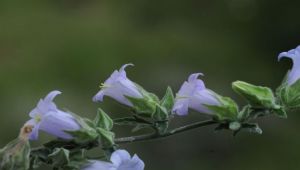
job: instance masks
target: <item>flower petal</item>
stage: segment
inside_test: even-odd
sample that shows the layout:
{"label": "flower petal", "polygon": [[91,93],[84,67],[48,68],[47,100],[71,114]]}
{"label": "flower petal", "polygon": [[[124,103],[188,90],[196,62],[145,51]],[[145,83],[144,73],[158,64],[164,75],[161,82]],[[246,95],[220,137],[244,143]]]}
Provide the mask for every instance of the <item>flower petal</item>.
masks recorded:
{"label": "flower petal", "polygon": [[143,170],[145,166],[144,162],[135,154],[132,159],[132,163],[133,161],[134,165],[132,165],[132,168],[136,170]]}
{"label": "flower petal", "polygon": [[197,91],[195,95],[191,99],[189,107],[192,109],[197,111],[201,113],[210,114],[211,116],[212,112],[205,106],[207,105],[216,106],[220,105],[220,103],[213,92],[207,89],[201,91]]}
{"label": "flower petal", "polygon": [[62,93],[62,92],[55,90],[51,92],[44,98],[45,103],[46,102],[52,102],[56,96]]}
{"label": "flower petal", "polygon": [[103,100],[103,98],[105,94],[104,90],[100,90],[93,98],[93,101],[96,102],[102,102]]}
{"label": "flower petal", "polygon": [[30,117],[33,118],[39,114],[40,113],[38,109],[36,108],[34,108],[29,114]]}
{"label": "flower petal", "polygon": [[296,81],[300,79],[300,46],[299,46],[295,49],[293,49],[287,52],[283,52],[279,54],[278,58],[279,60],[284,57],[285,57],[289,58],[293,60],[293,66],[290,72],[289,72],[287,81],[289,85],[291,85],[295,83]]}
{"label": "flower petal", "polygon": [[74,117],[67,113],[62,111],[57,111],[59,112],[50,112],[45,116],[43,118],[40,124],[40,129],[51,135],[64,139],[72,139],[73,137],[69,134],[64,131],[75,131],[80,129],[81,128],[79,124],[77,122]]}
{"label": "flower petal", "polygon": [[81,170],[116,170],[116,168],[111,163],[102,161],[98,161],[94,160],[96,161],[90,161],[90,163],[82,168]]}
{"label": "flower petal", "polygon": [[116,151],[115,151],[112,155],[110,159],[113,164],[118,167],[120,165],[125,161],[126,162],[130,160],[131,158],[130,154],[125,150],[118,150]]}
{"label": "flower petal", "polygon": [[188,115],[189,99],[185,98],[187,99],[177,99],[173,107],[172,112],[180,116],[183,116]]}
{"label": "flower petal", "polygon": [[123,65],[119,70],[120,74],[121,74],[126,77],[126,70],[125,72],[126,67],[130,66],[134,66],[134,64],[130,63]]}
{"label": "flower petal", "polygon": [[188,79],[189,82],[191,82],[195,80],[197,80],[200,75],[203,76],[205,75],[202,73],[194,73],[190,75]]}

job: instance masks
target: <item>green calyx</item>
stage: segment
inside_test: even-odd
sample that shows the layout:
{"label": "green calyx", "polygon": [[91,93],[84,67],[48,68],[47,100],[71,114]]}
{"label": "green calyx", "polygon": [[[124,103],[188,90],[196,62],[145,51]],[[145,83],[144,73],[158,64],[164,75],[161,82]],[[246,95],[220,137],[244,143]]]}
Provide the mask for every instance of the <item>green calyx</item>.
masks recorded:
{"label": "green calyx", "polygon": [[171,115],[172,108],[174,104],[174,96],[172,91],[170,87],[168,87],[166,92],[164,96],[161,100],[154,94],[148,92],[138,85],[137,87],[139,87],[139,90],[143,96],[143,98],[137,98],[126,96],[126,97],[133,105],[133,109],[136,114],[140,116],[148,118],[152,118],[155,121],[164,121],[168,120],[170,113]]}
{"label": "green calyx", "polygon": [[214,95],[220,103],[219,105],[204,105],[217,117],[215,118],[219,121],[233,121],[237,120],[238,112],[239,111],[238,106],[235,101],[228,97],[224,97],[217,94],[213,92]]}
{"label": "green calyx", "polygon": [[277,90],[277,94],[279,102],[287,109],[292,110],[296,110],[300,108],[300,80],[299,80],[294,83],[295,84],[289,85],[287,83],[283,83]]}

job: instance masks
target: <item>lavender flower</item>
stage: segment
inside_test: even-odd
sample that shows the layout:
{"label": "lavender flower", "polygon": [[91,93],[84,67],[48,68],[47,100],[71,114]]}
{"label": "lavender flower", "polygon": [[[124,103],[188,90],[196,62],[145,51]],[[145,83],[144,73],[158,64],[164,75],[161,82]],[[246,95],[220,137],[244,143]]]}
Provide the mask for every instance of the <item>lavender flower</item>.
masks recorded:
{"label": "lavender flower", "polygon": [[60,138],[65,139],[72,139],[72,136],[64,132],[67,131],[75,131],[80,129],[81,128],[74,117],[71,115],[58,109],[53,101],[53,100],[58,94],[62,93],[58,91],[51,91],[44,99],[40,99],[39,104],[38,102],[37,107],[32,110],[29,114],[32,119],[26,122],[27,125],[31,125],[34,127],[29,137],[30,140],[37,140],[38,138],[39,130],[45,131],[47,133]]}
{"label": "lavender flower", "polygon": [[143,170],[145,165],[144,166],[144,162],[136,155],[135,154],[132,158],[130,155],[126,150],[116,150],[112,155],[110,159],[111,160],[111,164],[110,162],[98,161],[91,161],[87,166],[83,167],[83,169],[81,170]]}
{"label": "lavender flower", "polygon": [[292,59],[293,61],[293,66],[291,70],[288,74],[287,81],[288,85],[290,86],[296,82],[296,81],[300,79],[300,46],[299,46],[295,49],[293,49],[287,52],[283,52],[279,54],[278,59],[279,57],[279,60],[284,57],[287,57]]}
{"label": "lavender flower", "polygon": [[125,68],[128,66],[133,66],[133,64],[126,64],[121,67],[119,71],[115,70],[112,74],[101,86],[101,90],[94,96],[93,101],[98,102],[96,101],[102,102],[104,96],[108,96],[125,105],[132,107],[134,105],[124,96],[127,96],[137,98],[141,98],[143,97],[135,83],[134,83],[130,80],[127,78]]}
{"label": "lavender flower", "polygon": [[203,113],[209,114],[213,114],[213,112],[209,110],[206,106],[206,105],[210,105],[215,106],[221,105],[222,104],[218,101],[217,96],[214,92],[206,88],[203,81],[199,79],[198,80],[199,75],[204,75],[201,73],[194,73],[196,74],[191,74],[188,79],[188,81],[184,82],[184,83],[177,94],[173,108],[173,112],[178,115],[183,116],[181,115],[186,115],[188,114],[188,110],[189,108],[197,111]]}

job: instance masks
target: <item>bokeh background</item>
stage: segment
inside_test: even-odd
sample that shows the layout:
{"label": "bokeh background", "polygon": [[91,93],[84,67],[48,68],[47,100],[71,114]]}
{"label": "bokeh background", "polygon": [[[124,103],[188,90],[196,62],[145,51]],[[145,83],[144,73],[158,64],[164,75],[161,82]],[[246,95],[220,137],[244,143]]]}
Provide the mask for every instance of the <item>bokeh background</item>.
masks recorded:
{"label": "bokeh background", "polygon": [[[299,1],[272,0],[187,0],[183,1],[165,0],[134,0],[130,1],[96,0],[32,0],[26,1],[0,0],[0,146],[3,146],[18,134],[19,129],[28,118],[28,113],[36,104],[38,100],[54,89],[62,90],[63,94],[56,99],[58,105],[86,117],[94,118],[97,107],[101,106],[113,117],[122,116],[127,110],[108,99],[102,104],[94,104],[91,99],[99,89],[98,85],[109,76],[112,71],[129,62],[134,63],[135,67],[127,69],[129,77],[150,91],[162,96],[168,84],[176,92],[189,74],[202,71],[205,75],[204,79],[208,87],[223,95],[232,97],[242,104],[246,103],[231,90],[231,81],[242,80],[252,83],[277,88],[292,63],[287,58],[278,64],[277,56],[280,52],[295,48],[300,42]],[[199,129],[163,140],[125,145],[121,146],[133,153],[137,153],[146,162],[146,170],[220,170],[280,170],[284,169],[295,170],[300,169],[299,155],[300,149],[300,115],[296,112],[290,114],[287,120],[269,117],[260,119],[259,122],[264,132],[262,136],[243,133],[234,138],[230,132],[213,133],[213,127]],[[177,118],[172,121],[172,127],[206,118],[199,114],[193,112],[189,117]],[[116,127],[117,136],[127,136],[128,132]],[[45,142],[52,137],[43,134],[41,140],[33,145]]]}

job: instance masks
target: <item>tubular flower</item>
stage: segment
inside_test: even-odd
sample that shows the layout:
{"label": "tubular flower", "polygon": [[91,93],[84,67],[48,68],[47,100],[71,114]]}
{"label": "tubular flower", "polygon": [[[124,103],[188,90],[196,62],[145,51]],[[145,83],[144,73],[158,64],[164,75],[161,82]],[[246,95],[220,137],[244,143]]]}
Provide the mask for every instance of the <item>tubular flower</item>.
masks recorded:
{"label": "tubular flower", "polygon": [[191,74],[188,79],[188,81],[184,82],[176,96],[175,103],[173,107],[173,113],[174,113],[181,116],[183,115],[187,115],[189,109],[192,109],[202,113],[211,114],[213,114],[213,112],[209,110],[205,105],[218,106],[222,104],[218,101],[216,94],[212,91],[206,88],[204,83],[202,80],[198,79],[199,75],[204,75],[201,73],[194,73],[196,74]]}
{"label": "tubular flower", "polygon": [[296,82],[296,81],[300,79],[300,46],[298,46],[298,47],[287,52],[283,52],[279,54],[278,58],[279,60],[284,57],[285,57],[289,58],[293,60],[293,66],[291,70],[288,74],[287,81],[288,85],[290,86]]}
{"label": "tubular flower", "polygon": [[93,101],[96,102],[102,102],[104,96],[108,96],[121,103],[128,106],[132,107],[134,105],[125,97],[127,96],[137,98],[143,98],[143,96],[139,90],[136,84],[127,78],[125,68],[128,66],[133,66],[133,64],[126,64],[121,67],[119,71],[115,70],[112,74],[101,86],[101,90],[94,96]]}
{"label": "tubular flower", "polygon": [[130,155],[126,150],[116,150],[112,155],[110,159],[111,162],[97,161],[95,160],[90,162],[89,164],[82,168],[82,170],[144,170],[144,168],[145,166],[143,161],[136,155],[135,154],[132,158]]}
{"label": "tubular flower", "polygon": [[37,140],[38,138],[39,130],[41,130],[56,137],[64,139],[72,139],[71,135],[66,133],[65,131],[75,131],[80,129],[81,127],[80,126],[74,117],[68,113],[62,111],[58,109],[56,105],[53,101],[54,98],[62,92],[59,91],[51,91],[45,98],[40,100],[37,105],[29,114],[31,118],[30,120],[26,122],[26,125],[32,125],[33,127],[32,131],[29,137],[30,140]]}

